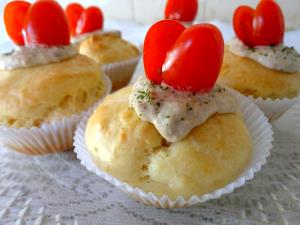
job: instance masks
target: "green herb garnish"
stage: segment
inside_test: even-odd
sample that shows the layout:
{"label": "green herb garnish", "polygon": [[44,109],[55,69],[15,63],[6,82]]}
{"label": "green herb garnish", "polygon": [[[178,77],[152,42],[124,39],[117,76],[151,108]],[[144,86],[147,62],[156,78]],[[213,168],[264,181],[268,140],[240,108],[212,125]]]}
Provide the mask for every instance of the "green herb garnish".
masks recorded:
{"label": "green herb garnish", "polygon": [[140,90],[138,91],[137,100],[142,101],[146,100],[148,103],[151,103],[153,99],[152,97],[149,89],[145,89],[147,90]]}

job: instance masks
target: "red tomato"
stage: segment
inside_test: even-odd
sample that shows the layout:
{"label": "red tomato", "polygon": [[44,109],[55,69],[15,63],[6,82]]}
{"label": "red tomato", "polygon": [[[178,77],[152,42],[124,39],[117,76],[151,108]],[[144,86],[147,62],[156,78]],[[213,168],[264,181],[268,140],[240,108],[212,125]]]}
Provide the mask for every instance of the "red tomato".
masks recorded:
{"label": "red tomato", "polygon": [[151,27],[147,33],[144,43],[144,51],[143,55],[145,71],[148,79],[156,83],[161,83],[162,79],[162,66],[165,60],[167,52],[174,44],[180,35],[186,28],[180,23],[175,21],[167,20],[162,20]]}
{"label": "red tomato", "polygon": [[78,21],[76,29],[76,33],[77,35],[95,31],[95,30],[99,30],[103,28],[103,20],[104,20],[102,12],[98,7],[92,6],[93,7],[88,7],[81,15]]}
{"label": "red tomato", "polygon": [[254,46],[253,39],[253,23],[254,11],[251,7],[245,6],[239,6],[241,7],[237,8],[234,14],[234,18],[233,23],[234,30],[238,38],[243,41],[243,43],[247,45],[248,46]]}
{"label": "red tomato", "polygon": [[84,10],[84,8],[78,3],[72,3],[68,5],[66,9],[66,14],[70,28],[71,34],[73,37],[76,33],[76,31],[77,23],[80,17]]}
{"label": "red tomato", "polygon": [[284,21],[284,16],[279,6],[275,1],[271,0],[261,0],[257,6],[255,10],[245,6],[240,7],[235,11],[233,19],[233,25],[235,32],[237,36],[242,42],[250,47],[261,46],[273,45],[277,45],[283,42],[285,26]]}
{"label": "red tomato", "polygon": [[215,84],[222,64],[224,52],[224,42],[221,32],[214,25],[206,24],[202,24],[194,25],[186,29],[179,22],[172,20],[163,20],[153,25],[149,30],[146,36],[144,44],[144,66],[146,75],[151,82],[159,83],[163,82],[179,90],[199,92],[200,91],[209,91]]}
{"label": "red tomato", "polygon": [[194,20],[197,14],[198,8],[198,0],[168,0],[165,9],[165,18],[168,19],[176,20],[185,22],[189,22]]}
{"label": "red tomato", "polygon": [[24,41],[22,33],[23,24],[24,22],[25,16],[31,4],[27,2],[23,1],[12,1],[7,4],[4,9],[4,21],[7,33],[16,45],[24,45]]}
{"label": "red tomato", "polygon": [[218,28],[210,24],[198,24],[190,27],[183,32],[177,40],[171,50],[167,54],[163,68],[163,81],[167,84],[179,90],[192,91],[196,92],[203,91],[210,91],[215,84],[219,74],[223,59],[224,51],[224,43],[222,35]]}
{"label": "red tomato", "polygon": [[56,1],[48,0],[43,0],[34,2],[29,9],[24,22],[25,40],[26,45],[31,45],[40,44],[49,46],[66,45],[70,45],[70,33],[66,17],[64,11],[60,5]]}

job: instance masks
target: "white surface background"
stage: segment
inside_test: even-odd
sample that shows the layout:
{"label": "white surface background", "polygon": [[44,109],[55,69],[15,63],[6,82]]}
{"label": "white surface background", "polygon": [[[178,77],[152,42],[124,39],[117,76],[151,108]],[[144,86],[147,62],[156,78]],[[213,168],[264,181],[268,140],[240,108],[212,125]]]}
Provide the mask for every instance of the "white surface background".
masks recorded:
{"label": "white surface background", "polygon": [[[71,2],[77,1],[86,6],[93,5],[97,5],[101,7],[106,18],[112,20],[132,21],[145,24],[148,24],[163,18],[163,14],[166,0],[58,0],[62,5],[64,7]],[[228,22],[230,22],[233,11],[238,5],[247,4],[254,6],[257,4],[258,0],[199,0],[198,20],[212,20],[216,19]],[[283,9],[286,19],[287,28],[300,28],[300,0],[277,0]],[[0,44],[8,40],[3,23],[3,17],[2,13],[4,6],[10,0],[0,0]],[[28,0],[29,2],[33,2],[33,0]]]}

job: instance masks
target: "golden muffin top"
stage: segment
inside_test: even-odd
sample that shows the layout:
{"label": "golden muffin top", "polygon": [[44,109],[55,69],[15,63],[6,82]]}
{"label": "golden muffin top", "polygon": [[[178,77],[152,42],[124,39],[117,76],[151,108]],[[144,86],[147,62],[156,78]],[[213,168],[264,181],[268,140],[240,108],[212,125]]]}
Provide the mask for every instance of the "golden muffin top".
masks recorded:
{"label": "golden muffin top", "polygon": [[250,95],[257,97],[276,99],[291,98],[297,97],[300,93],[300,72],[294,73],[287,73],[270,69],[249,58],[236,55],[230,51],[227,46],[225,49],[225,53],[223,63],[218,81],[219,84],[224,85],[231,87],[247,96]]}
{"label": "golden muffin top", "polygon": [[167,194],[172,200],[179,195],[187,198],[193,195],[199,195],[210,192],[223,186],[236,179],[248,164],[252,154],[252,146],[249,134],[242,118],[237,113],[216,114],[209,118],[206,122],[192,130],[183,140],[173,143],[169,143],[163,138],[152,124],[141,120],[133,109],[129,106],[128,99],[132,87],[127,87],[107,97],[98,107],[88,121],[85,136],[88,149],[98,167],[120,180],[160,196]]}
{"label": "golden muffin top", "polygon": [[139,50],[134,45],[124,40],[117,35],[110,33],[104,34],[96,34],[92,35],[86,39],[81,43],[79,47],[79,51],[81,54],[86,55],[93,59],[97,62],[103,64],[108,64],[131,59],[139,56]]}
{"label": "golden muffin top", "polygon": [[81,55],[56,63],[31,67],[12,70],[0,70],[0,125],[19,127],[25,127],[40,126],[42,123],[79,113],[86,109],[99,99],[104,89],[101,77],[102,75],[97,63],[85,56]]}

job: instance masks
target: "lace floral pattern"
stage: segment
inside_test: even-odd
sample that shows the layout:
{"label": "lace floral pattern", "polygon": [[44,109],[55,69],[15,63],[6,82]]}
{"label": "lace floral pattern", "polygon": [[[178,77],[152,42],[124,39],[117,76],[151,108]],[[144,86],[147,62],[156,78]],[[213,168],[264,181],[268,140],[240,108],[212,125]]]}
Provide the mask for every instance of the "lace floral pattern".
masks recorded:
{"label": "lace floral pattern", "polygon": [[299,208],[300,200],[300,142],[297,136],[293,137],[275,130],[275,140],[271,155],[266,165],[254,180],[249,181],[247,185],[237,190],[233,193],[197,206],[185,209],[162,210],[147,206],[132,199],[95,175],[85,170],[81,165],[72,151],[53,155],[34,157],[28,157],[1,149],[0,153],[1,157],[0,166],[1,175],[0,184],[0,224],[32,224],[36,225],[53,224],[126,224],[136,225],[141,224],[159,224],[163,225],[180,224],[276,224],[294,224],[300,220],[300,212]]}

